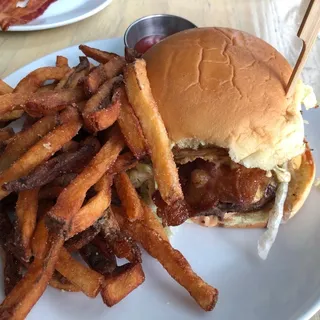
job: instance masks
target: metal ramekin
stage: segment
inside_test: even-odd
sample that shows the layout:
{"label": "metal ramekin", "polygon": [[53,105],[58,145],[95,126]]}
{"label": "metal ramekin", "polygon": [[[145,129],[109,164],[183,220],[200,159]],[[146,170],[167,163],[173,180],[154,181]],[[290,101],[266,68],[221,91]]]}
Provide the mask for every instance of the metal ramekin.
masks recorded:
{"label": "metal ramekin", "polygon": [[129,48],[133,48],[139,41],[145,37],[153,35],[162,35],[166,37],[178,32],[182,31],[187,29],[196,28],[197,26],[191,22],[181,17],[173,15],[165,14],[156,14],[143,17],[133,22],[127,29],[124,35],[124,42],[125,46]]}

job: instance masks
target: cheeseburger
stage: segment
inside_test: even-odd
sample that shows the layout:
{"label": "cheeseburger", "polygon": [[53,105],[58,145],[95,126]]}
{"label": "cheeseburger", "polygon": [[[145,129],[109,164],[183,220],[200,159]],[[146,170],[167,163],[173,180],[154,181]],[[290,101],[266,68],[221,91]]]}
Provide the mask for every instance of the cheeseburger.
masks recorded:
{"label": "cheeseburger", "polygon": [[314,179],[315,169],[314,162],[308,145],[304,138],[304,123],[301,113],[301,105],[306,97],[306,87],[302,82],[298,83],[293,94],[287,98],[285,89],[293,69],[283,56],[273,47],[259,38],[237,30],[222,28],[197,28],[178,33],[162,41],[153,47],[143,56],[147,64],[147,71],[153,95],[172,143],[172,149],[185,199],[191,213],[190,217],[193,222],[209,227],[217,226],[246,228],[267,226],[268,230],[259,241],[259,252],[261,257],[265,258],[275,238],[280,222],[285,221],[294,216],[302,206],[308,195]]}

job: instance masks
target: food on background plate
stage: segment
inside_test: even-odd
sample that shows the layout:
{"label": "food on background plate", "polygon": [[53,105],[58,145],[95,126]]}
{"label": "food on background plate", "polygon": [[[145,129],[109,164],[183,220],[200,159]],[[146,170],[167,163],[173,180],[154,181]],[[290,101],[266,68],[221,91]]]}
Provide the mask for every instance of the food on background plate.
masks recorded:
{"label": "food on background plate", "polygon": [[[0,180],[0,232],[0,244],[5,252],[5,285],[6,297],[0,306],[0,318],[24,319],[49,285],[57,289],[83,293],[92,298],[100,294],[107,307],[118,303],[145,281],[140,244],[159,262],[178,283],[185,287],[198,304],[206,311],[211,311],[217,302],[218,291],[202,280],[193,270],[180,252],[172,248],[161,222],[141,198],[126,172],[134,169],[137,165],[154,162],[154,169],[159,179],[164,200],[170,204],[183,201],[183,196],[165,127],[159,114],[150,89],[143,59],[133,63],[126,62],[124,57],[85,46],[79,48],[89,57],[80,57],[80,63],[74,67],[69,67],[67,58],[58,55],[55,67],[43,67],[35,70],[20,81],[15,89],[0,82],[0,118],[9,122],[19,118],[24,123],[20,132],[14,133],[10,127],[1,129]],[[154,145],[164,149],[165,154],[162,158],[156,155]],[[124,72],[132,83],[126,89],[123,82]],[[127,259],[126,265],[119,266],[115,258]],[[74,258],[73,254],[80,254],[86,265]],[[142,92],[137,92],[136,82],[144,85]],[[97,59],[99,66],[94,66],[87,58]],[[132,107],[130,100],[136,104]]]}
{"label": "food on background plate", "polygon": [[20,1],[14,0],[10,0],[6,1],[1,1],[0,6],[0,26],[3,31],[7,31],[10,26],[14,25],[18,25],[25,24],[37,18],[43,14],[51,4],[58,0],[29,0],[26,6],[22,7],[18,6]]}
{"label": "food on background plate", "polygon": [[[304,125],[301,113],[301,105],[305,97],[305,85],[299,82],[292,96],[286,97],[285,88],[292,71],[290,65],[278,51],[262,40],[246,33],[236,30],[224,28],[199,28],[181,32],[163,40],[147,51],[143,57],[147,63],[147,71],[153,95],[173,146],[173,151],[178,168],[185,201],[189,208],[189,217],[195,222],[205,226],[242,227],[268,227],[258,246],[260,256],[265,259],[276,236],[280,222],[285,221],[294,216],[302,206],[308,195],[313,182],[315,170],[314,163],[308,144],[304,139]],[[163,202],[159,192],[153,195],[159,214],[169,226],[177,224],[172,213],[174,209]]]}

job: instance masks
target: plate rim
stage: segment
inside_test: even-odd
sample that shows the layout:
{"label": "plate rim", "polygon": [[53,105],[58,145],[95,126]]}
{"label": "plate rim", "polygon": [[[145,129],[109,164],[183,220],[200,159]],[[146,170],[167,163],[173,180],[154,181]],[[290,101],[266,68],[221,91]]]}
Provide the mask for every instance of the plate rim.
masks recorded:
{"label": "plate rim", "polygon": [[[4,81],[8,81],[8,78],[20,72],[24,69],[29,67],[30,64],[36,63],[50,56],[55,55],[63,54],[63,51],[72,49],[70,50],[78,49],[79,44],[93,45],[98,42],[102,42],[115,41],[121,41],[124,47],[123,37],[112,37],[110,38],[99,39],[88,41],[82,42],[66,47],[60,49],[47,54],[43,56],[28,63],[14,71],[10,74],[3,78]],[[320,295],[315,298],[314,302],[309,302],[309,307],[307,306],[297,314],[291,316],[296,316],[298,320],[310,320],[318,312],[320,312]],[[304,303],[308,305],[308,300]]]}
{"label": "plate rim", "polygon": [[113,0],[104,0],[102,3],[91,10],[81,15],[71,18],[67,20],[54,23],[31,25],[26,24],[24,25],[18,25],[10,27],[7,31],[0,30],[0,32],[20,32],[35,31],[46,30],[60,27],[72,24],[86,19],[96,14],[101,11],[112,3]]}

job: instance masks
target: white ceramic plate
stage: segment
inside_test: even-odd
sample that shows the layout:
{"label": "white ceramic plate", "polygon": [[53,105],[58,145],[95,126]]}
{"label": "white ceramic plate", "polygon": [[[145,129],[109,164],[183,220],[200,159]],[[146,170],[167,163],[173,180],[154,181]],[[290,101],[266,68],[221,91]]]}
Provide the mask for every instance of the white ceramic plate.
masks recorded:
{"label": "white ceramic plate", "polygon": [[[172,244],[184,254],[196,272],[209,283],[217,287],[220,291],[219,301],[214,311],[206,313],[198,307],[188,293],[172,280],[158,263],[147,255],[143,255],[143,265],[146,275],[146,281],[123,301],[112,308],[107,308],[102,302],[100,298],[90,299],[80,293],[68,293],[49,288],[30,313],[28,319],[41,320],[66,319],[70,320],[105,319],[131,320],[146,319],[158,320],[169,319],[181,320],[194,319],[207,319],[284,320],[309,319],[320,307],[320,216],[319,212],[320,200],[320,190],[314,189],[300,213],[285,225],[281,226],[277,240],[266,262],[261,260],[257,255],[256,244],[263,230],[243,230],[209,229],[194,225],[186,224],[180,227],[172,239]],[[77,64],[77,56],[81,54],[76,46],[49,55],[22,68],[5,79],[9,84],[14,85],[30,71],[42,66],[54,64],[56,55],[60,54],[68,57],[71,64]],[[311,145],[315,149],[314,153],[318,166],[320,157],[320,110],[304,112],[305,118],[311,123],[306,126],[307,137]],[[121,54],[124,52],[122,38],[90,42],[89,45]],[[1,296],[3,291],[0,287]]]}
{"label": "white ceramic plate", "polygon": [[7,31],[31,31],[49,29],[58,27],[74,23],[85,19],[97,13],[102,10],[110,4],[113,0],[58,0],[49,6],[49,7],[44,13],[36,19],[24,25],[11,26]]}

